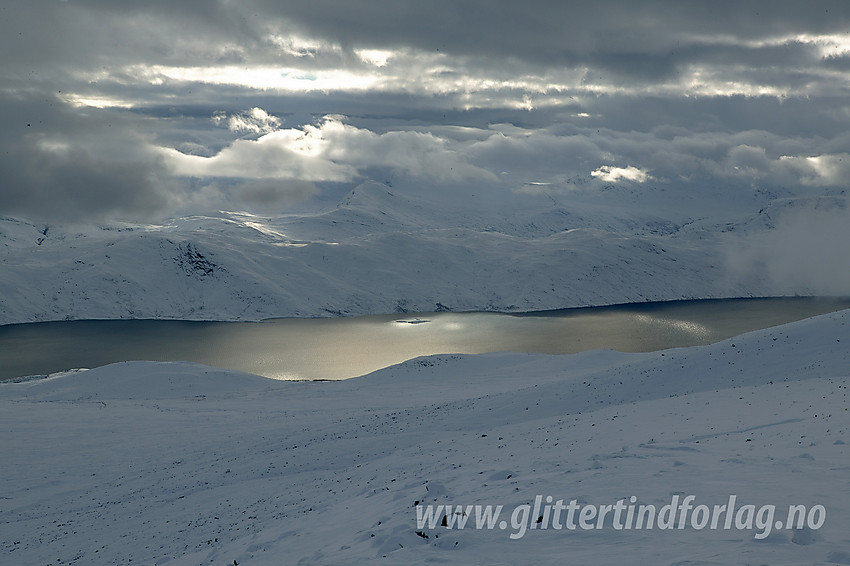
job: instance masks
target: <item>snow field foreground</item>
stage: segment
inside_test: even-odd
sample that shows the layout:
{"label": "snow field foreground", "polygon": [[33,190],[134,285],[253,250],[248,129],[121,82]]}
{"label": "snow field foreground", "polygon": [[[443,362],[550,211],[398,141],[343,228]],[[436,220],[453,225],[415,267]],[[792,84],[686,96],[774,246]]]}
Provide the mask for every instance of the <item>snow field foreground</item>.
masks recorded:
{"label": "snow field foreground", "polygon": [[[0,427],[3,443],[0,531],[2,562],[10,564],[432,564],[850,564],[850,416],[847,389],[850,378],[850,313],[844,311],[752,333],[709,346],[640,354],[599,351],[560,356],[523,354],[443,355],[416,359],[360,378],[339,382],[282,382],[186,363],[125,363],[48,378],[0,385]],[[517,505],[532,504],[537,495],[607,506],[622,500],[663,507],[675,496],[695,495],[694,505],[723,505],[733,493],[739,505],[776,505],[776,520],[784,520],[787,505],[824,506],[827,514],[819,530],[774,529],[759,541],[756,529],[651,529],[529,530],[514,541],[512,528],[485,530],[418,527],[414,504],[504,505],[504,520]]]}

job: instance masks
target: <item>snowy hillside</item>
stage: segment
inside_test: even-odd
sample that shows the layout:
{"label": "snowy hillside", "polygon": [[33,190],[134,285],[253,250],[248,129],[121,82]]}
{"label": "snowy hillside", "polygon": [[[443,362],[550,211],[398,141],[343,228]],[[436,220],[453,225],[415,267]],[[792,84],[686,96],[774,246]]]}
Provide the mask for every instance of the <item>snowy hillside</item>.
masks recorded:
{"label": "snowy hillside", "polygon": [[[808,205],[809,201],[759,193],[716,195],[667,194],[661,189],[610,187],[593,191],[579,187],[570,194],[535,194],[523,208],[506,208],[497,194],[464,193],[421,198],[412,187],[393,188],[369,181],[333,202],[314,204],[311,210],[271,218],[239,213],[184,217],[159,225],[111,225],[98,228],[32,224],[18,219],[0,219],[0,323],[93,318],[257,319],[278,316],[310,316],[444,310],[485,310],[520,311],[653,300],[761,295],[816,294],[825,290],[807,278],[818,271],[812,268],[790,283],[779,274],[774,278],[760,265],[769,254],[778,216]],[[758,247],[734,261],[720,249],[747,250],[746,246],[729,244],[728,238],[763,235]],[[834,294],[846,293],[847,273],[829,279],[838,282]],[[827,209],[843,210],[844,199],[829,201]],[[798,260],[784,251],[773,254],[792,264]],[[818,257],[801,248],[800,256]],[[824,256],[821,261],[842,265]]]}
{"label": "snowy hillside", "polygon": [[[536,564],[846,564],[850,563],[850,494],[848,483],[850,313],[845,311],[737,337],[709,346],[641,354],[598,351],[566,356],[499,354],[419,358],[363,377],[341,382],[282,382],[182,363],[125,363],[33,381],[0,384],[0,418],[4,447],[0,517],[3,562],[10,564],[406,564],[522,564],[532,555]],[[788,505],[823,506],[826,515],[811,528],[761,527],[741,514],[742,527],[651,529],[538,529],[513,527],[476,530],[417,525],[416,505],[504,505],[504,518],[521,505],[532,505],[538,495],[589,505],[610,505],[622,500],[660,507],[693,494],[693,505],[725,505],[734,494],[738,507],[776,505],[775,521],[784,521]]]}

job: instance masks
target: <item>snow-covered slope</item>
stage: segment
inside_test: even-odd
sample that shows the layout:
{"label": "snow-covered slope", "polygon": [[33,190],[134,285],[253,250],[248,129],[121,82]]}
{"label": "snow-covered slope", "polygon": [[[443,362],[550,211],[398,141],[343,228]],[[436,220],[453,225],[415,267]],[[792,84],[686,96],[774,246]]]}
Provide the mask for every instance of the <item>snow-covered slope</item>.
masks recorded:
{"label": "snow-covered slope", "polygon": [[[341,382],[278,382],[186,363],[126,363],[39,380],[0,384],[0,421],[3,443],[0,525],[2,562],[12,564],[391,564],[773,564],[850,564],[850,525],[848,384],[850,380],[850,314],[845,311],[737,337],[709,346],[641,354],[598,351],[566,356],[503,354],[419,358],[363,377]],[[540,496],[607,506],[623,499],[660,507],[692,493],[695,505],[723,505],[735,494],[738,507],[777,505],[776,520],[784,520],[787,505],[824,506],[826,517],[819,529],[695,529],[655,529],[529,530],[513,541],[514,529],[464,530],[417,526],[415,504],[504,504],[506,513]]]}
{"label": "snow-covered slope", "polygon": [[[531,195],[523,207],[512,207],[493,195],[469,192],[425,197],[411,188],[390,187],[371,182],[355,188],[335,204],[313,206],[314,211],[268,218],[239,212],[187,217],[155,225],[111,225],[95,228],[32,224],[21,219],[0,218],[0,323],[91,318],[257,319],[276,316],[312,316],[442,310],[531,310],[640,301],[758,295],[813,294],[823,291],[805,278],[817,270],[809,269],[791,284],[771,280],[760,265],[759,249],[739,258],[740,274],[729,270],[729,249],[746,249],[729,235],[772,232],[777,215],[805,201],[761,193],[717,195],[666,194],[662,189],[610,187],[595,191]],[[795,260],[783,251],[776,254],[793,265]],[[800,253],[812,259],[817,253],[801,249]]]}

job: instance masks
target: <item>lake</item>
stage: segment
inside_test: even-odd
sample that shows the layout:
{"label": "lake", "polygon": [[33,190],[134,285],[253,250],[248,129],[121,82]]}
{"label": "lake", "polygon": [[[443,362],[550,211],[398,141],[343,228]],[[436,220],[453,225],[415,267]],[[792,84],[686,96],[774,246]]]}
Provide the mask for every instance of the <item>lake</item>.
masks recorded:
{"label": "lake", "polygon": [[518,314],[479,312],[456,313],[448,312],[362,316],[345,318],[275,319],[258,322],[210,322],[151,320],[93,320],[33,323],[0,326],[0,379],[49,373],[72,368],[93,367],[127,360],[190,361],[282,379],[343,379],[361,375],[417,356],[444,353],[476,353],[510,351],[558,354],[605,348],[629,352],[649,351],[711,343],[746,332],[849,308],[850,298],[782,298],[691,300],[580,308]]}

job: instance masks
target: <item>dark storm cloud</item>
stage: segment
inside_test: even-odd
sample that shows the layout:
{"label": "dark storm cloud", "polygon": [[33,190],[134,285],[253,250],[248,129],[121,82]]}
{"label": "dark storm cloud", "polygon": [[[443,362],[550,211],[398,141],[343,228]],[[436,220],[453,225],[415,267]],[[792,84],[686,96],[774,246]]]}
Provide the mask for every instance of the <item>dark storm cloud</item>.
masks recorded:
{"label": "dark storm cloud", "polygon": [[78,221],[102,219],[116,215],[131,219],[139,219],[161,211],[171,202],[160,159],[148,150],[126,118],[120,115],[99,112],[92,116],[72,112],[58,99],[32,93],[32,97],[24,99],[17,96],[0,96],[0,120],[4,125],[0,135],[0,169],[2,176],[0,215],[18,215],[41,219]]}
{"label": "dark storm cloud", "polygon": [[[647,2],[620,1],[592,2],[537,1],[513,2],[438,0],[430,2],[399,2],[392,0],[346,3],[329,0],[316,0],[311,2],[283,2],[263,1],[253,4],[297,24],[297,28],[348,46],[368,46],[392,48],[412,46],[425,50],[440,50],[456,55],[479,55],[499,63],[506,57],[516,57],[529,63],[546,66],[583,64],[633,75],[659,76],[671,73],[683,62],[709,60],[741,54],[745,62],[758,63],[767,58],[783,59],[795,46],[744,48],[734,45],[735,40],[757,41],[787,35],[845,33],[850,16],[847,4],[840,1],[805,3],[789,1]],[[734,44],[705,50],[706,45],[720,40]]]}
{"label": "dark storm cloud", "polygon": [[829,68],[839,71],[850,71],[850,56],[843,55],[845,56],[838,56],[830,57],[825,60],[825,65]]}
{"label": "dark storm cloud", "polygon": [[479,56],[494,66],[503,65],[507,56],[540,66],[585,65],[633,75],[659,76],[672,72],[685,61],[739,60],[745,64],[810,62],[805,44],[757,45],[758,41],[802,34],[844,33],[850,20],[848,5],[841,1],[805,3],[772,1],[750,2],[635,2],[629,1],[583,2],[543,1],[511,2],[440,0],[417,2],[390,0],[340,2],[336,0],[290,1],[250,0],[242,2],[206,1],[125,3],[102,0],[70,0],[66,2],[36,3],[13,2],[2,9],[4,60],[21,67],[53,61],[83,65],[119,60],[153,63],[207,61],[232,57],[234,61],[281,57],[269,42],[269,34],[276,31],[321,39],[344,48],[411,48],[449,53],[454,56]]}
{"label": "dark storm cloud", "polygon": [[136,3],[114,2],[93,2],[68,0],[49,2],[12,1],[0,9],[2,58],[5,68],[21,72],[56,72],[68,66],[87,68],[125,62],[159,62],[210,58],[216,55],[225,56],[231,44],[228,39],[250,44],[254,32],[241,18],[228,16],[232,12],[216,2],[152,2]]}

